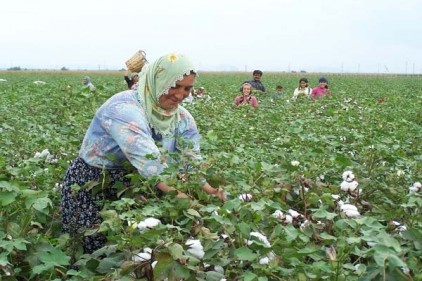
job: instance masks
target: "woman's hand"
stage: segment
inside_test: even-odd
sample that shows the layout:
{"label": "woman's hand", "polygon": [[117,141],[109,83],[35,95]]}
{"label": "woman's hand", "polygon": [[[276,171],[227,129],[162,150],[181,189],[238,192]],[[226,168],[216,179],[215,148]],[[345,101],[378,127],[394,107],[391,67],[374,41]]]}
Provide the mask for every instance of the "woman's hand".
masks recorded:
{"label": "woman's hand", "polygon": [[190,198],[188,195],[180,191],[178,191],[177,198]]}
{"label": "woman's hand", "polygon": [[221,201],[225,202],[227,201],[227,197],[225,192],[222,188],[218,188],[214,194],[216,196],[219,198],[220,198]]}

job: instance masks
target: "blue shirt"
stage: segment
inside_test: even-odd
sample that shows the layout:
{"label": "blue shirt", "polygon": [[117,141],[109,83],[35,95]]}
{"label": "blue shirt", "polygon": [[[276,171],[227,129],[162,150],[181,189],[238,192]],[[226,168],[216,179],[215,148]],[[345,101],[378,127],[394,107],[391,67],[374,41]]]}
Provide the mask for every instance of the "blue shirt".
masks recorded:
{"label": "blue shirt", "polygon": [[136,90],[128,90],[114,95],[103,104],[97,111],[85,135],[79,154],[82,159],[91,166],[108,169],[123,168],[128,162],[136,168],[143,177],[150,177],[160,174],[167,165],[170,158],[161,156],[165,152],[179,152],[192,159],[201,160],[199,142],[200,136],[195,122],[191,114],[180,105],[180,119],[174,131],[169,137],[163,137],[153,131],[148,123],[145,112]]}

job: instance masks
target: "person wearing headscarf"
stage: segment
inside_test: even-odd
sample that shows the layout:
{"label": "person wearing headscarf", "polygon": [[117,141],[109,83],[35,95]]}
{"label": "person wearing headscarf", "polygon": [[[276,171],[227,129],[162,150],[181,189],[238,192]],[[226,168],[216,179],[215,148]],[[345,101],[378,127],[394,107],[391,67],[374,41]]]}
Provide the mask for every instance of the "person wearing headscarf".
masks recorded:
{"label": "person wearing headscarf", "polygon": [[[159,180],[158,176],[164,171],[172,159],[165,152],[173,152],[186,157],[193,161],[201,159],[199,142],[200,136],[194,119],[190,113],[180,104],[189,94],[194,85],[196,75],[196,71],[190,60],[186,56],[179,54],[169,54],[161,57],[152,64],[144,66],[141,73],[137,90],[129,90],[118,93],[107,100],[97,111],[84,137],[78,157],[72,162],[65,175],[62,184],[61,198],[62,218],[62,231],[75,235],[82,229],[89,229],[101,223],[101,219],[98,213],[100,209],[97,199],[116,199],[116,191],[112,187],[117,181],[128,185],[129,179],[124,176],[136,170],[143,178],[157,180],[154,186],[161,192],[176,191],[178,198],[189,198],[186,194]],[[85,236],[83,242],[84,252],[90,253],[102,247],[106,241],[106,237],[99,235]],[[108,186],[99,194],[93,195],[84,185],[92,181],[103,182],[105,175],[108,180]],[[225,193],[221,188],[215,189],[202,178],[201,185],[204,191],[225,201]],[[76,193],[72,188],[76,183],[81,187]]]}
{"label": "person wearing headscarf", "polygon": [[313,89],[310,96],[314,100],[319,98],[319,97],[331,94],[331,92],[328,87],[328,81],[325,77],[321,77],[318,82],[318,86],[314,88]]}
{"label": "person wearing headscarf", "polygon": [[89,76],[85,76],[82,81],[82,82],[84,86],[89,88],[91,92],[92,91],[95,90],[95,86],[92,83]]}
{"label": "person wearing headscarf", "polygon": [[138,84],[139,78],[139,74],[136,72],[132,72],[129,79],[129,73],[130,72],[126,71],[124,78],[128,86],[128,89],[136,89],[136,88]]}

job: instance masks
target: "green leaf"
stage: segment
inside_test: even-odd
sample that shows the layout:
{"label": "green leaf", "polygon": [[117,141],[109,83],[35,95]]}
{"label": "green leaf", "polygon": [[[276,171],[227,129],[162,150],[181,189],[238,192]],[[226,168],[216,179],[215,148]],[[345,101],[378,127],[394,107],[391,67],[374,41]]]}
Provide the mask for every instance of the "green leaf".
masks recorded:
{"label": "green leaf", "polygon": [[181,259],[179,258],[183,257],[183,253],[184,249],[183,248],[180,244],[176,243],[173,243],[168,246],[168,249],[174,260]]}
{"label": "green leaf", "polygon": [[18,193],[14,192],[4,191],[0,191],[0,203],[3,207],[8,205],[14,202],[15,202],[16,198],[18,195]]}
{"label": "green leaf", "polygon": [[242,247],[237,249],[234,251],[235,256],[240,260],[251,261],[255,260],[258,256],[257,254],[253,253],[254,252],[250,249],[246,247]]}
{"label": "green leaf", "polygon": [[186,214],[199,218],[201,218],[201,216],[196,210],[192,209],[188,209],[185,214]]}
{"label": "green leaf", "polygon": [[33,268],[33,273],[36,274],[40,274],[46,271],[53,271],[55,267],[63,267],[69,265],[70,257],[68,256],[63,252],[60,249],[52,248],[45,252],[39,252],[38,257],[42,263],[42,264],[38,265]]}
{"label": "green leaf", "polygon": [[255,279],[256,277],[257,279],[257,275],[249,271],[245,272],[242,276],[244,281],[251,281]]}

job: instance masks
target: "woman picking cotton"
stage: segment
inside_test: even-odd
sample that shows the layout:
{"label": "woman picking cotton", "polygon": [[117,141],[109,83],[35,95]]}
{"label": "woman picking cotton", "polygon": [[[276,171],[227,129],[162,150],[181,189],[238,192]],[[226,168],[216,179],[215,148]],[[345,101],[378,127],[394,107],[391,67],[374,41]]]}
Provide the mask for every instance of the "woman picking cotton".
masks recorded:
{"label": "woman picking cotton", "polygon": [[[86,133],[78,156],[67,171],[63,181],[62,198],[61,202],[63,231],[75,235],[83,229],[88,229],[102,222],[99,213],[101,207],[93,193],[82,186],[91,181],[103,182],[105,175],[109,180],[109,184],[100,195],[101,199],[116,199],[116,191],[111,187],[118,182],[126,183],[130,180],[126,176],[129,172],[128,167],[135,168],[143,178],[157,177],[164,171],[167,165],[160,151],[183,154],[193,160],[200,160],[199,134],[195,121],[189,112],[184,108],[180,104],[189,94],[195,83],[196,71],[189,59],[185,55],[175,54],[170,54],[161,57],[150,66],[145,66],[139,76],[138,91],[129,90],[115,94],[98,109]],[[84,251],[89,254],[105,245],[106,239],[101,235],[84,237]],[[224,190],[212,188],[204,178],[201,182],[203,191],[209,194],[214,195],[225,201]],[[179,198],[189,198],[186,194],[163,182],[159,182],[154,186],[162,192],[176,191]],[[71,188],[75,185],[81,187],[77,192]]]}
{"label": "woman picking cotton", "polygon": [[234,100],[234,104],[237,106],[245,105],[249,105],[248,104],[255,108],[258,106],[258,101],[256,97],[251,94],[252,90],[252,86],[250,83],[246,82],[242,84],[242,88],[241,89],[242,95],[237,96]]}

